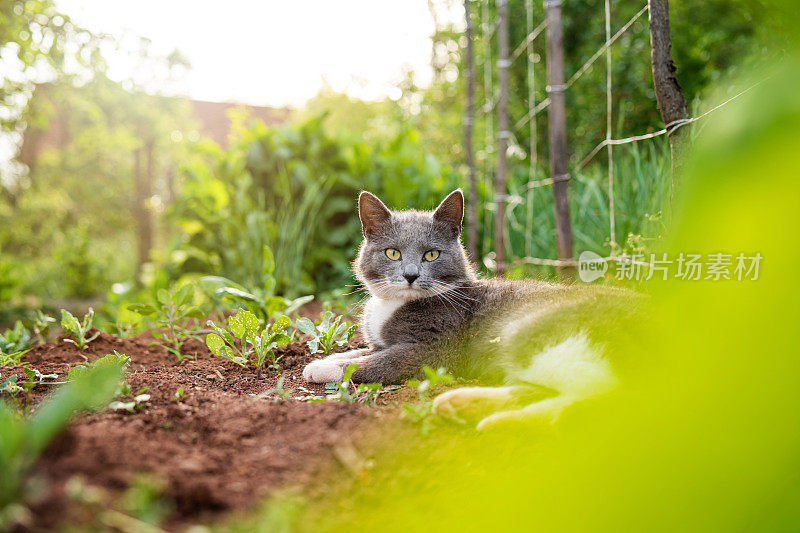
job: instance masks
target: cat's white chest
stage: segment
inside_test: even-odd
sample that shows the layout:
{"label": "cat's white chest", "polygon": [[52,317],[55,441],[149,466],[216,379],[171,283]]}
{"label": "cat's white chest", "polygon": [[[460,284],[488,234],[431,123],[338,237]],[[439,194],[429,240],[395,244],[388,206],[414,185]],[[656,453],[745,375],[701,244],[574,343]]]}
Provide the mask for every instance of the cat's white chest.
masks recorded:
{"label": "cat's white chest", "polygon": [[382,344],[383,340],[381,336],[381,332],[384,325],[389,319],[395,311],[405,303],[403,300],[390,300],[371,297],[367,302],[364,309],[363,324],[366,329],[369,341],[373,343]]}

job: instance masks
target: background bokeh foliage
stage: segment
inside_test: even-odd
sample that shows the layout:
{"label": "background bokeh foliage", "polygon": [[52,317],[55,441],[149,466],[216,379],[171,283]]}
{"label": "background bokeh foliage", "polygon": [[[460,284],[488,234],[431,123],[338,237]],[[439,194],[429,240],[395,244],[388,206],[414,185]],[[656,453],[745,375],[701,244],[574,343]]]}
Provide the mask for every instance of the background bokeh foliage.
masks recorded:
{"label": "background bokeh foliage", "polygon": [[[5,137],[13,143],[32,138],[56,124],[68,131],[68,143],[46,150],[27,168],[19,163],[22,153],[2,168],[0,196],[0,322],[9,322],[36,307],[103,305],[101,316],[115,323],[126,301],[152,300],[158,288],[208,275],[222,276],[252,290],[292,297],[314,293],[334,297],[350,291],[350,267],[360,235],[354,204],[358,190],[370,189],[395,208],[432,208],[451,188],[467,185],[461,134],[465,99],[461,50],[464,43],[461,29],[439,21],[431,42],[434,78],[430,86],[418,86],[411,72],[402,77],[395,98],[364,103],[325,87],[303,108],[292,111],[288,123],[269,127],[238,112],[231,114],[231,136],[225,148],[199,136],[186,99],[158,97],[152,90],[189,67],[177,52],[165,57],[153,55],[145,39],[137,53],[157,79],[147,85],[108,79],[102,49],[114,36],[98,36],[76,25],[49,0],[5,2],[0,13],[2,49],[15,58],[19,74],[3,79],[1,101]],[[761,3],[736,0],[697,3],[672,2],[674,49],[679,78],[694,109],[701,110],[708,87],[724,76],[750,67],[745,58],[754,50],[764,57],[774,55],[775,22]],[[619,148],[615,153],[617,242],[648,248],[662,236],[670,215],[664,204],[670,164],[661,140]],[[615,135],[626,135],[660,127],[649,70],[646,16],[614,46]],[[520,256],[555,257],[551,193],[544,187],[533,194],[531,232],[525,227],[526,203],[514,203],[506,213],[512,276],[554,275],[554,270],[515,262]],[[608,253],[608,213],[603,155],[572,179],[571,200],[576,249]],[[604,136],[604,69],[598,63],[569,92],[570,153],[574,163]],[[603,42],[602,2],[569,1],[564,6],[567,74],[573,72]],[[475,130],[479,176],[479,263],[493,248],[493,203],[482,172],[491,170],[496,153],[484,144],[484,114],[478,113]],[[515,132],[508,193],[525,201],[525,183],[548,176],[545,145],[540,144],[538,164],[530,175],[527,127]],[[512,64],[511,122],[527,112],[524,56]],[[133,153],[152,146],[154,156],[150,194],[143,203]],[[526,32],[524,0],[510,1],[511,43],[521,42]],[[137,257],[142,207],[154,222],[144,264]],[[642,7],[632,0],[611,2],[616,28]],[[537,80],[544,81],[543,38],[535,42]],[[483,10],[494,16],[495,3],[482,0],[471,5],[476,24]],[[486,61],[481,27],[475,34],[476,64]],[[265,246],[271,250],[275,270],[265,275]],[[478,103],[483,101],[483,68],[478,68]],[[533,3],[535,21],[542,17],[542,5]],[[546,113],[537,122],[540,133],[546,130]],[[431,6],[447,9],[454,0],[444,0]],[[545,97],[544,83],[538,83],[537,101]]]}

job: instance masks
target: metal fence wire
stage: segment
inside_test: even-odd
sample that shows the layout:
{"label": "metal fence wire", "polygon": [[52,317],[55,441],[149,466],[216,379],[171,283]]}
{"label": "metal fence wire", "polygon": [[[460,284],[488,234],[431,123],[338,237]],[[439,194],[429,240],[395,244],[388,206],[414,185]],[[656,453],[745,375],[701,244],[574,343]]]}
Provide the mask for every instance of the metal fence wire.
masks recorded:
{"label": "metal fence wire", "polygon": [[[698,116],[681,118],[667,123],[662,129],[624,138],[613,138],[613,80],[612,47],[645,13],[656,11],[650,7],[656,1],[662,2],[661,10],[667,13],[665,0],[651,0],[612,34],[612,0],[604,0],[605,41],[571,76],[564,81],[564,55],[561,28],[561,0],[544,1],[545,17],[542,21],[534,20],[534,0],[525,0],[527,35],[509,52],[508,33],[508,0],[496,0],[497,14],[492,18],[488,1],[481,1],[478,27],[482,35],[483,103],[478,109],[483,115],[483,163],[481,171],[484,190],[491,195],[485,206],[484,220],[487,228],[489,219],[494,221],[494,250],[482,261],[500,276],[506,271],[506,221],[508,210],[521,203],[525,205],[525,256],[518,259],[521,263],[559,267],[564,273],[577,265],[572,248],[572,237],[567,199],[567,186],[572,175],[580,171],[605,149],[607,156],[607,195],[609,217],[608,224],[610,252],[602,261],[629,260],[620,256],[620,247],[616,241],[614,147],[671,134],[680,128],[698,121],[746,93],[747,89]],[[567,164],[564,94],[605,55],[606,133],[603,139],[568,171]],[[533,257],[533,216],[534,196],[540,187],[553,187],[555,209],[558,258]],[[529,131],[529,179],[524,186],[524,198],[508,196],[506,179],[508,170],[507,153],[510,139],[527,124]],[[527,112],[509,127],[508,104],[509,93],[508,68],[524,55],[527,65]],[[535,179],[541,165],[538,155],[540,140],[535,117],[548,110],[550,157],[549,178]],[[547,37],[547,97],[536,102],[537,78],[535,74],[536,56],[533,49],[535,40]],[[475,123],[470,104],[465,117],[470,136]],[[473,157],[469,152],[467,160],[471,176],[476,171]],[[470,19],[470,4],[480,0],[464,0],[465,16]],[[483,250],[491,245],[491,236],[487,230],[484,234]],[[470,241],[469,248],[474,254],[478,244]],[[496,68],[498,84],[494,86],[493,64]],[[474,79],[474,71],[467,74],[469,85]],[[492,48],[492,37],[497,37],[497,48]],[[477,185],[474,177],[469,185],[474,189]]]}

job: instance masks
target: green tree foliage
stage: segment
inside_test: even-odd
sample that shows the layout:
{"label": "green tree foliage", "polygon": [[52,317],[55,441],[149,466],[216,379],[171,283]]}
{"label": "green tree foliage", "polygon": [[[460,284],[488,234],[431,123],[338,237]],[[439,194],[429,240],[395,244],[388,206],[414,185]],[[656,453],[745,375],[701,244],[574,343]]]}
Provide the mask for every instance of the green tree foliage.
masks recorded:
{"label": "green tree foliage", "polygon": [[27,175],[21,179],[14,202],[0,200],[0,215],[14,223],[0,227],[0,245],[6,260],[17,273],[19,293],[50,298],[89,297],[104,293],[112,283],[133,278],[136,266],[136,193],[134,152],[152,141],[155,157],[154,188],[149,207],[156,216],[170,199],[171,171],[183,148],[170,137],[175,129],[188,129],[188,108],[185,102],[123,89],[120,84],[99,75],[77,89],[69,79],[38,86],[24,113],[27,123],[26,142],[34,143],[52,127],[61,128],[66,138],[62,146],[43,147]]}
{"label": "green tree foliage", "polygon": [[104,66],[99,51],[99,41],[89,32],[75,25],[68,16],[59,11],[52,0],[13,0],[0,3],[0,51],[4,60],[15,63],[16,71],[4,70],[0,77],[0,107],[5,111],[0,117],[0,123],[5,131],[17,131],[20,126],[19,114],[35,83],[43,76],[53,76],[70,71],[74,74],[82,68],[100,68]]}

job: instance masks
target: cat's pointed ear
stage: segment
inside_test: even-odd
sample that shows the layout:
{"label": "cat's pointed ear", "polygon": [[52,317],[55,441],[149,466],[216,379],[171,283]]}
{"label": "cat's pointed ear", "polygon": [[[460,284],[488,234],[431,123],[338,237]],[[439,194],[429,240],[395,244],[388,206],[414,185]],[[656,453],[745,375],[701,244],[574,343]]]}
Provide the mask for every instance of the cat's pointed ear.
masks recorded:
{"label": "cat's pointed ear", "polygon": [[436,220],[444,223],[452,230],[454,238],[458,238],[461,232],[464,212],[464,199],[462,189],[456,189],[444,199],[434,212],[433,217]]}
{"label": "cat's pointed ear", "polygon": [[358,201],[359,215],[361,221],[363,234],[366,236],[378,234],[382,231],[391,220],[391,213],[387,207],[374,195],[366,191],[361,191]]}

